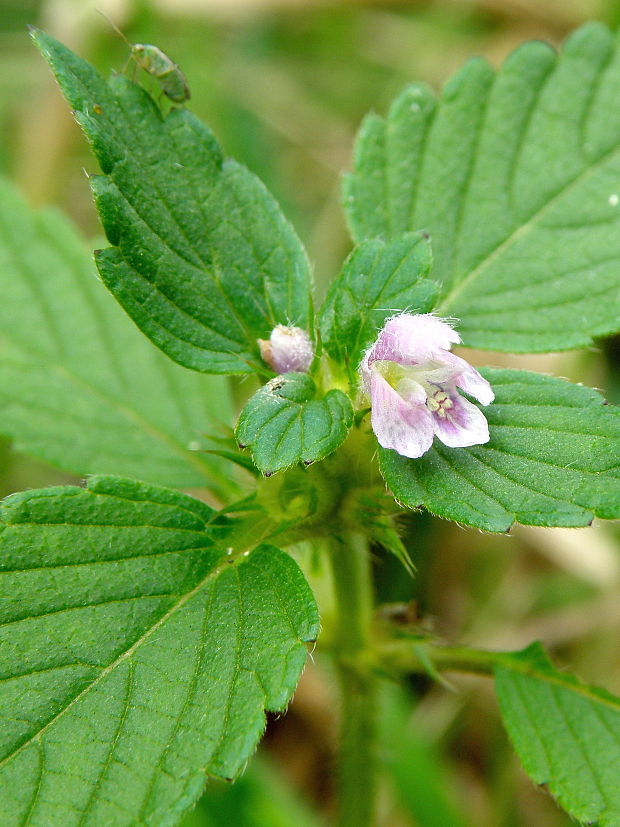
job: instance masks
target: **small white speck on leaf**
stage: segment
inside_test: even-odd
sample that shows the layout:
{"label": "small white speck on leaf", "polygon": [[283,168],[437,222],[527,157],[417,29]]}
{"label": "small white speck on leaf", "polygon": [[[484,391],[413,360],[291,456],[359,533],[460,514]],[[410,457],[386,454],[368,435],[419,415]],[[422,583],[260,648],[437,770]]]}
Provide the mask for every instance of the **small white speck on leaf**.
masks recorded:
{"label": "small white speck on leaf", "polygon": [[614,193],[609,196],[608,202],[610,206],[615,207],[620,203],[620,197],[619,195]]}
{"label": "small white speck on leaf", "polygon": [[187,450],[192,451],[199,451],[201,446],[200,447],[200,442],[194,440],[189,442],[187,448]]}

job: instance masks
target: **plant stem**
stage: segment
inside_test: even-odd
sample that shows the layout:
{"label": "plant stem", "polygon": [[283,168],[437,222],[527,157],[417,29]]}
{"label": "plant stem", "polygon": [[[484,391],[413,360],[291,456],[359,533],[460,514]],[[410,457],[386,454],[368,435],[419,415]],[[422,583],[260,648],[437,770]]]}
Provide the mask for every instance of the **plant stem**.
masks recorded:
{"label": "plant stem", "polygon": [[374,824],[376,712],[376,679],[371,668],[359,667],[360,655],[369,648],[373,605],[369,551],[366,539],[361,533],[351,532],[343,535],[332,544],[332,564],[337,606],[337,617],[334,632],[334,651],[341,698],[341,732],[339,769],[340,791],[338,823],[340,827],[365,827]]}
{"label": "plant stem", "polygon": [[429,664],[439,672],[447,671],[474,674],[492,675],[496,666],[507,657],[506,653],[481,650],[464,646],[448,646],[425,641],[405,639],[382,644],[374,653],[375,665],[404,673],[427,673]]}

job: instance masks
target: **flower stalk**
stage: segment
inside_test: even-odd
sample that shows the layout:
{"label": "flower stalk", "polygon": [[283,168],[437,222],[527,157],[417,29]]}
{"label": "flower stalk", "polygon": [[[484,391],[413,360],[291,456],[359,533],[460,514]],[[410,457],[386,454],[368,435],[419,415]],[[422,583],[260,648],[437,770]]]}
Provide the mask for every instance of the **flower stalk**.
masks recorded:
{"label": "flower stalk", "polygon": [[339,827],[370,827],[374,822],[375,797],[376,679],[372,668],[359,667],[359,663],[364,660],[364,652],[370,651],[373,602],[368,542],[362,533],[349,532],[334,540],[332,551],[332,567],[337,606],[337,615],[333,643],[340,694],[340,718],[341,724],[339,766]]}

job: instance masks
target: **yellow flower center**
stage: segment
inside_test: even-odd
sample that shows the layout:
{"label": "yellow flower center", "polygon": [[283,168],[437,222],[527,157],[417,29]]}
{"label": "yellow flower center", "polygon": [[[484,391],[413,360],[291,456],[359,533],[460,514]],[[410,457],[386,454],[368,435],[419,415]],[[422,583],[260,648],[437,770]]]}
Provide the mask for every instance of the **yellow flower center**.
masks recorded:
{"label": "yellow flower center", "polygon": [[449,409],[453,408],[454,404],[451,397],[439,388],[432,393],[428,395],[426,402],[427,407],[433,412],[443,419],[447,418]]}

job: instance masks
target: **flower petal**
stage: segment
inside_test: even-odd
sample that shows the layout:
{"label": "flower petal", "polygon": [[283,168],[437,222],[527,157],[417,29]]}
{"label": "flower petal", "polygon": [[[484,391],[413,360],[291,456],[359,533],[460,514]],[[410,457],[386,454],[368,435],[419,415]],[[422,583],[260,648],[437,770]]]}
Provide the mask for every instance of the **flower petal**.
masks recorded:
{"label": "flower petal", "polygon": [[363,391],[367,394],[370,394],[371,386],[371,377],[372,375],[370,359],[375,346],[374,345],[366,351],[359,368],[360,377]]}
{"label": "flower petal", "polygon": [[372,371],[370,382],[371,410],[372,427],[379,443],[382,447],[396,450],[399,454],[411,458],[418,458],[428,451],[432,444],[433,436],[433,425],[432,416],[426,405],[409,403],[401,397],[377,371]]}
{"label": "flower petal", "polygon": [[433,424],[435,433],[440,440],[449,447],[466,447],[489,442],[489,432],[487,420],[482,412],[472,403],[460,396],[454,389],[449,395],[454,406],[448,410],[445,418],[440,416],[436,413],[432,414]]}
{"label": "flower petal", "polygon": [[453,353],[445,354],[445,361],[455,368],[459,368],[459,373],[456,379],[456,385],[463,389],[467,393],[477,399],[481,404],[486,405],[490,404],[495,398],[494,393],[488,381],[483,378],[481,374],[466,361]]}
{"label": "flower petal", "polygon": [[413,378],[405,376],[396,384],[396,390],[400,397],[409,405],[420,405],[426,403],[427,397],[427,393],[423,386]]}
{"label": "flower petal", "polygon": [[407,365],[418,364],[437,358],[441,361],[444,351],[448,351],[452,345],[460,342],[459,334],[446,322],[431,314],[401,314],[388,320],[375,343],[367,353],[365,359],[369,364],[376,360],[388,360]]}
{"label": "flower petal", "polygon": [[[462,370],[461,366],[441,361],[434,360],[418,366],[409,366],[405,369],[411,371],[411,375],[421,382],[439,387],[452,383],[460,374]],[[452,355],[443,353],[442,358],[448,355]]]}

